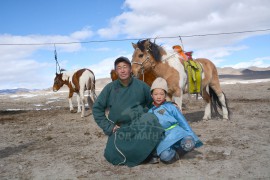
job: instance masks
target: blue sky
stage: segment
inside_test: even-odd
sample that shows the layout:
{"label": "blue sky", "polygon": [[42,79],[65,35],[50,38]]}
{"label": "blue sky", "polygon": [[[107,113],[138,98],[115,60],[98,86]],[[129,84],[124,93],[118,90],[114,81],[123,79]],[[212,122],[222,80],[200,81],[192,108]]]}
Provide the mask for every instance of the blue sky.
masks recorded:
{"label": "blue sky", "polygon": [[[113,66],[113,62],[119,56],[131,57],[133,50],[131,43],[136,43],[137,40],[111,42],[79,43],[80,42],[101,41],[131,38],[136,39],[147,37],[173,37],[182,36],[183,44],[186,51],[194,50],[194,57],[203,57],[211,59],[218,67],[246,68],[250,66],[270,67],[270,30],[257,32],[226,35],[197,37],[184,37],[188,35],[195,35],[270,29],[270,1],[264,0],[234,0],[218,1],[208,0],[204,1],[196,0],[91,0],[24,0],[2,0],[0,4],[0,89],[21,88],[39,89],[51,87],[55,73],[54,48],[55,43],[61,67],[70,70],[81,68],[89,68],[93,70],[97,78],[109,77],[109,73]],[[169,50],[173,44],[181,44],[178,38],[165,39],[161,38],[155,41]],[[6,45],[8,44],[42,44],[40,45]]]}

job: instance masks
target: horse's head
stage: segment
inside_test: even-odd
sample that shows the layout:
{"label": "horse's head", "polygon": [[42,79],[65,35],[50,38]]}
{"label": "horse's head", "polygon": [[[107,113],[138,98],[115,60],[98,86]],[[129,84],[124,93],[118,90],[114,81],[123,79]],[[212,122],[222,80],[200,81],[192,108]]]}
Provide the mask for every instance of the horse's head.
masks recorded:
{"label": "horse's head", "polygon": [[161,57],[162,53],[161,53],[163,49],[161,47],[150,41],[150,39],[145,40],[139,41],[138,40],[137,44],[132,43],[133,49],[134,47],[134,52],[132,58],[132,71],[135,76],[139,77],[139,75],[145,71],[150,69],[154,67],[157,62],[161,61]]}
{"label": "horse's head", "polygon": [[56,75],[54,79],[53,90],[55,92],[59,90],[64,84],[64,82],[62,78],[63,74],[63,73],[58,74],[57,72]]}

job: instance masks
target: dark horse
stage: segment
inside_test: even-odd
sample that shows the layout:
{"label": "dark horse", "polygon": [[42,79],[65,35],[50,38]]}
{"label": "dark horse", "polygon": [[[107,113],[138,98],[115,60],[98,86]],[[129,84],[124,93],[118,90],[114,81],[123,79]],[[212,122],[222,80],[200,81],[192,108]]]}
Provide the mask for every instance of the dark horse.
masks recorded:
{"label": "dark horse", "polygon": [[[136,44],[132,43],[134,48],[134,52],[132,58],[132,71],[135,76],[142,74],[142,69],[145,71],[152,71],[158,77],[162,77],[167,81],[169,90],[168,89],[168,93],[172,95],[173,100],[177,103],[181,110],[182,104],[182,96],[187,83],[187,75],[184,69],[183,64],[178,60],[182,58],[178,53],[168,52],[162,47],[154,43],[148,39],[146,40],[140,41]],[[211,119],[211,104],[216,111],[218,108],[222,109],[223,120],[229,120],[229,112],[225,95],[222,91],[221,88],[216,67],[210,60],[203,58],[193,60],[199,62],[203,70],[202,79],[202,90],[201,94],[203,98],[206,102],[205,112],[203,118],[205,120]]]}

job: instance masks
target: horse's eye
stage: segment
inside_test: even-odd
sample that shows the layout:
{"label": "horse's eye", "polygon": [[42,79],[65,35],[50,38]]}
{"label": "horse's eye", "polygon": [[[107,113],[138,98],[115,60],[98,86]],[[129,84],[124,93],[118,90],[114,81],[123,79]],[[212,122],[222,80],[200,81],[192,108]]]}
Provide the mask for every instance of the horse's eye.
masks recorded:
{"label": "horse's eye", "polygon": [[139,54],[139,58],[142,58],[143,56],[143,54]]}

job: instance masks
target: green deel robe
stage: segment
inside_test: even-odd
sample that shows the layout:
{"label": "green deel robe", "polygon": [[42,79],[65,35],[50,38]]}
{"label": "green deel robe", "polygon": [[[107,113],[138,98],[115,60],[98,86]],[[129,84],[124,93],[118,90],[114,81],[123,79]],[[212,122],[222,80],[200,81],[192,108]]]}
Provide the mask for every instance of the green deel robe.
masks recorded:
{"label": "green deel robe", "polygon": [[[143,82],[135,78],[131,78],[129,85],[126,87],[121,84],[119,80],[116,80],[106,85],[98,97],[93,106],[93,115],[96,122],[108,137],[108,139],[104,153],[106,160],[115,165],[125,165],[132,167],[141,163],[146,159],[159,143],[164,130],[159,123],[157,117],[150,113],[146,113],[147,111],[146,107],[150,108],[152,100],[149,86]],[[115,124],[120,125],[120,128],[114,133],[111,132]],[[105,114],[106,109],[109,109],[108,118]]]}

